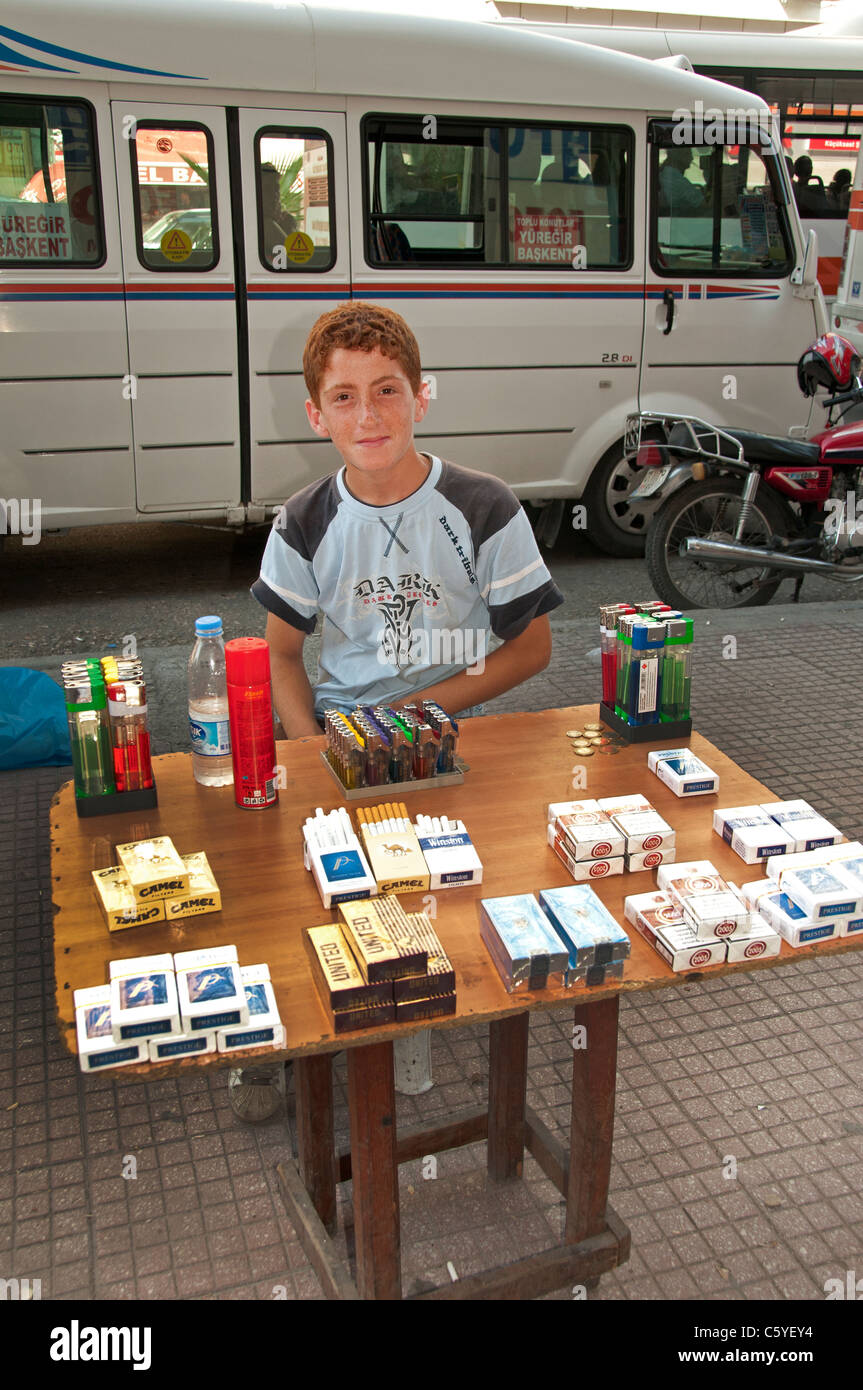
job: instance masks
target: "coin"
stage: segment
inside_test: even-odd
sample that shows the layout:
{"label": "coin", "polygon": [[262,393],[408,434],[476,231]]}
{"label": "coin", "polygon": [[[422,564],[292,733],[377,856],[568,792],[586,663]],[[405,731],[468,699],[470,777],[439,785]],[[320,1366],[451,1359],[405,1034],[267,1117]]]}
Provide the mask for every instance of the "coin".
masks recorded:
{"label": "coin", "polygon": [[582,737],[582,730],[570,730],[566,732],[566,737],[572,739],[576,739]]}
{"label": "coin", "polygon": [[592,756],[596,750],[592,747],[587,747],[587,748],[580,750],[580,756],[585,757]]}
{"label": "coin", "polygon": [[589,723],[585,725],[585,732],[600,731],[603,727],[601,723]]}

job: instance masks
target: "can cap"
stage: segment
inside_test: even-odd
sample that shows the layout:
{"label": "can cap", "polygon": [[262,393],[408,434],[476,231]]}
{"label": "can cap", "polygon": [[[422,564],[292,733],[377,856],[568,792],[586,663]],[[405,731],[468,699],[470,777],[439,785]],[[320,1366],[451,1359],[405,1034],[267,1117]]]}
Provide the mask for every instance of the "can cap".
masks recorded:
{"label": "can cap", "polygon": [[207,636],[220,635],[223,630],[222,620],[220,616],[216,615],[205,615],[196,619],[195,626],[195,632],[196,636]]}
{"label": "can cap", "polygon": [[226,662],[226,678],[228,683],[236,685],[247,685],[264,684],[270,682],[270,670],[269,647],[265,639],[253,637],[231,639],[225,646]]}

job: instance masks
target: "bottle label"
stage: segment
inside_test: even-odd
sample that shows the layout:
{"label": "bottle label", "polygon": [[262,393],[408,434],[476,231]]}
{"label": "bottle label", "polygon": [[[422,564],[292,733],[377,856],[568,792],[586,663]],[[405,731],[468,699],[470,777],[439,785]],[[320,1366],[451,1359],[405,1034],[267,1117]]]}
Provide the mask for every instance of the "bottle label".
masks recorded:
{"label": "bottle label", "polygon": [[232,753],[228,720],[205,721],[193,718],[190,714],[189,718],[190,736],[193,752],[205,756],[222,756]]}

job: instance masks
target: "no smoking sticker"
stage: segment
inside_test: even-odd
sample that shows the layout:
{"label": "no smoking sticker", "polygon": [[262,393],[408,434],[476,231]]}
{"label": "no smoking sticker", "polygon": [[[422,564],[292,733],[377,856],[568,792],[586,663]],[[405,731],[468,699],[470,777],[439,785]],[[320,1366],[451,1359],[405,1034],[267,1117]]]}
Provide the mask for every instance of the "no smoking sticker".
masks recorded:
{"label": "no smoking sticker", "polygon": [[160,240],[160,249],[164,257],[174,263],[185,261],[192,252],[192,243],[190,237],[178,227],[166,232]]}
{"label": "no smoking sticker", "polygon": [[313,254],[315,249],[314,243],[308,235],[300,231],[296,231],[287,237],[284,244],[286,255],[290,261],[300,264],[307,262]]}

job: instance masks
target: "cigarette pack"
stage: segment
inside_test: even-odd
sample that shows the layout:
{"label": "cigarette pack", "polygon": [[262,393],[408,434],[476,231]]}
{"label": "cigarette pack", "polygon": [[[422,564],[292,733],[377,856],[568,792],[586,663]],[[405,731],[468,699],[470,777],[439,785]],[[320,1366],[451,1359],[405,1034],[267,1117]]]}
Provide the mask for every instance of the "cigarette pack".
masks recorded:
{"label": "cigarette pack", "polygon": [[844,923],[842,919],[833,919],[820,922],[814,921],[783,892],[774,886],[775,892],[761,896],[758,901],[758,912],[790,946],[797,947],[816,941],[828,940],[841,936]]}
{"label": "cigarette pack", "polygon": [[759,806],[749,806],[713,810],[713,828],[746,863],[752,864],[773,856],[786,855],[795,849],[795,840],[782,827]]}
{"label": "cigarette pack", "polygon": [[429,886],[431,890],[482,882],[482,863],[462,823],[456,822],[459,828],[451,833],[429,833],[425,824],[416,826],[419,846],[427,865],[429,876]]}
{"label": "cigarette pack", "polygon": [[631,796],[603,799],[598,803],[625,837],[625,852],[629,855],[636,855],[646,852],[675,847],[676,832],[643,797]]}
{"label": "cigarette pack", "polygon": [[633,895],[624,900],[625,917],[654,948],[675,973],[690,970],[698,970],[725,960],[726,944],[724,939],[700,940],[685,920],[679,906],[667,892]]}
{"label": "cigarette pack", "polygon": [[382,1026],[396,1021],[395,1004],[391,998],[388,1002],[361,1006],[354,1009],[333,1011],[331,1016],[333,1032],[338,1035],[361,1028]]}
{"label": "cigarette pack", "polygon": [[854,875],[850,873],[838,861],[829,865],[805,867],[789,870],[781,875],[779,882],[781,890],[808,916],[816,922],[834,918],[853,918],[859,916],[863,910],[861,899],[861,885]]}
{"label": "cigarette pack", "polygon": [[587,800],[573,805],[573,809],[557,816],[554,824],[564,839],[573,858],[578,862],[589,860],[606,860],[623,856],[625,844],[623,835],[608,815],[600,809],[598,801]]}
{"label": "cigarette pack", "polygon": [[710,861],[691,861],[683,863],[659,866],[657,887],[670,893],[680,905],[685,917],[699,939],[724,938],[749,927],[749,914],[745,905],[734,893]]}
{"label": "cigarette pack", "polygon": [[758,912],[758,904],[761,898],[767,894],[777,891],[777,883],[771,877],[746,882],[740,886],[740,893],[751,914]]}
{"label": "cigarette pack", "polygon": [[393,997],[397,1005],[408,1000],[433,998],[446,995],[455,995],[456,986],[454,969],[428,917],[424,914],[411,914],[409,918],[412,928],[419,943],[427,952],[427,972],[422,975],[403,977],[392,982]]}
{"label": "cigarette pack", "polygon": [[733,963],[738,961],[776,956],[780,953],[781,938],[778,932],[772,928],[760,914],[753,912],[750,916],[750,927],[746,933],[737,933],[726,940],[728,962]]}
{"label": "cigarette pack", "polygon": [[805,852],[792,852],[780,857],[769,860],[765,866],[766,872],[773,882],[778,882],[785,873],[804,867],[825,866],[835,861],[838,857],[836,852],[845,847],[832,845]]}
{"label": "cigarette pack", "polygon": [[774,819],[784,829],[795,842],[794,848],[798,853],[837,843],[843,838],[842,832],[820,815],[804,800],[787,801],[763,804],[762,809]]}
{"label": "cigarette pack", "polygon": [[427,953],[419,944],[414,935],[381,904],[375,900],[366,902],[347,902],[339,904],[339,910],[344,920],[343,932],[365,981],[369,983],[426,973],[428,960]]}
{"label": "cigarette pack", "polygon": [[560,831],[556,821],[548,825],[547,832],[548,843],[558,857],[568,870],[575,881],[580,882],[595,880],[600,878],[622,873],[624,869],[624,856],[606,859],[575,860],[571,844]]}
{"label": "cigarette pack", "polygon": [[173,956],[184,1031],[192,1033],[225,1028],[234,1025],[248,1025],[250,1019],[235,945],[179,953]]}
{"label": "cigarette pack", "polygon": [[141,904],[136,900],[124,868],[120,864],[91,872],[98,900],[109,931],[116,931],[165,919],[164,904],[162,900]]}
{"label": "cigarette pack", "polygon": [[584,977],[584,983],[588,988],[603,984],[611,980],[624,978],[625,961],[620,960],[610,962],[604,965],[596,964],[588,968]]}
{"label": "cigarette pack", "polygon": [[636,854],[626,854],[625,859],[625,870],[630,873],[658,868],[663,864],[673,863],[676,858],[676,847],[659,849]]}
{"label": "cigarette pack", "polygon": [[173,958],[169,953],[109,962],[112,1034],[115,1042],[182,1032]]}
{"label": "cigarette pack", "polygon": [[227,1053],[247,1048],[262,1048],[276,1049],[284,1046],[284,1028],[282,1023],[228,1027],[217,1030],[217,1048],[219,1053]]}
{"label": "cigarette pack", "polygon": [[719,776],[685,747],[672,749],[654,750],[648,754],[648,768],[679,797],[716,793],[719,789]]}
{"label": "cigarette pack", "polygon": [[181,1033],[160,1038],[149,1038],[149,1061],[156,1062],[182,1056],[212,1053],[217,1050],[217,1038],[215,1030],[205,1032]]}
{"label": "cigarette pack", "polygon": [[550,985],[562,987],[568,964],[568,952],[554,931],[536,899],[530,894],[480,900],[480,935],[509,991],[538,990]]}
{"label": "cigarette pack", "polygon": [[[840,865],[853,879],[861,894],[863,894],[863,856],[858,849],[858,854],[839,857],[834,862]],[[863,929],[863,916],[846,919],[842,935],[852,936]],[[846,844],[834,847],[838,850],[847,850],[852,847]]]}
{"label": "cigarette pack", "polygon": [[131,885],[136,901],[145,903],[189,893],[189,873],[169,837],[162,836],[141,841],[115,845],[115,853]]}
{"label": "cigarette pack", "polygon": [[205,914],[221,910],[221,895],[205,853],[198,852],[180,857],[189,874],[189,885],[188,892],[164,900],[165,915],[168,920]]}
{"label": "cigarette pack", "polygon": [[371,826],[364,823],[360,828],[366,855],[377,884],[378,892],[382,894],[428,890],[430,877],[429,868],[423,855],[414,827],[375,834]]}
{"label": "cigarette pack", "polygon": [[391,981],[383,980],[370,984],[364,980],[338,922],[307,929],[304,933],[315,981],[323,1002],[331,1013],[346,1012],[350,1009],[390,1003],[393,997]]}
{"label": "cigarette pack", "polygon": [[114,1041],[111,1020],[110,985],[102,985],[90,988],[75,990],[74,995],[79,1062],[82,1072],[94,1071],[146,1061],[148,1057],[147,1042],[141,1039],[133,1039],[119,1044]]}
{"label": "cigarette pack", "polygon": [[281,1022],[278,1007],[270,977],[269,968],[264,962],[253,965],[240,967],[240,973],[248,1010],[248,1023],[257,1027],[268,1024]]}
{"label": "cigarette pack", "polygon": [[395,1022],[408,1022],[450,1015],[456,1013],[456,997],[455,993],[448,993],[422,998],[399,1000],[395,1002]]}
{"label": "cigarette pack", "polygon": [[305,867],[311,870],[324,907],[328,908],[347,901],[367,899],[378,892],[376,882],[356,836],[351,834],[344,846],[322,850],[305,840],[304,859]]}
{"label": "cigarette pack", "polygon": [[[630,939],[588,885],[573,885],[561,888],[540,890],[539,898],[540,906],[568,952],[568,975],[566,983],[570,985],[586,971],[589,984],[591,967],[605,967],[614,962],[623,962],[630,955]],[[601,982],[595,974],[593,982]]]}

